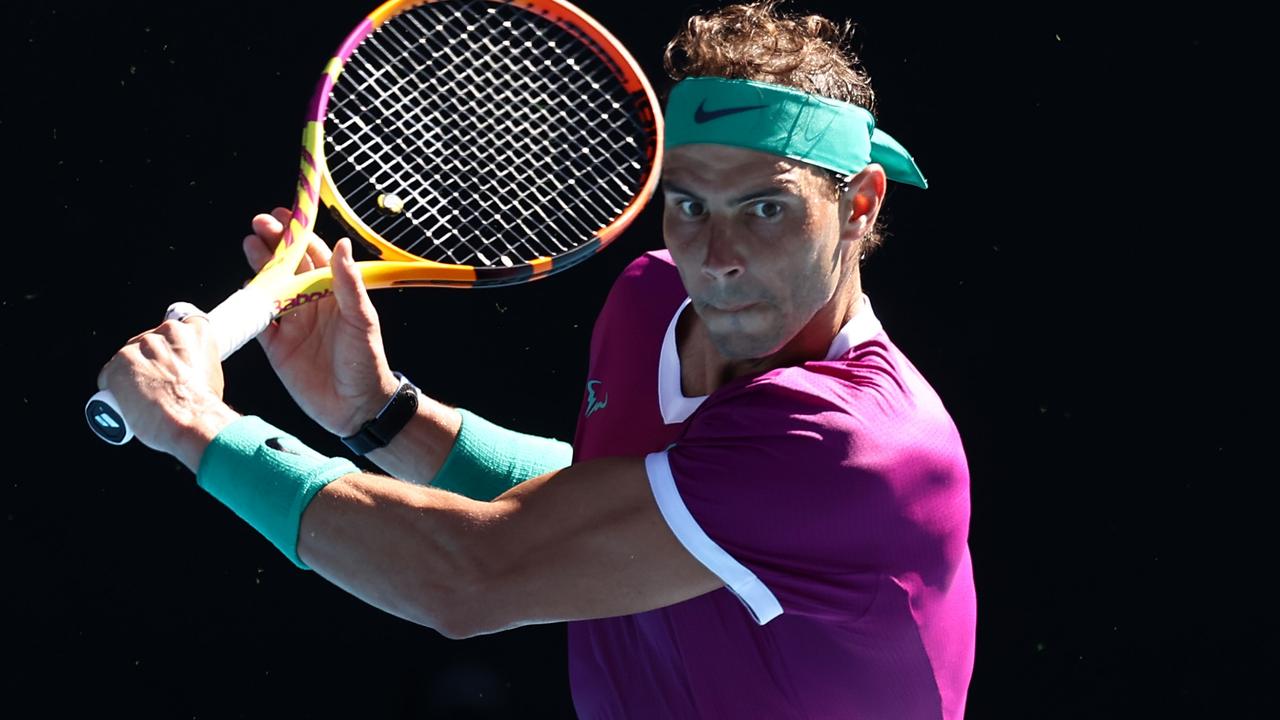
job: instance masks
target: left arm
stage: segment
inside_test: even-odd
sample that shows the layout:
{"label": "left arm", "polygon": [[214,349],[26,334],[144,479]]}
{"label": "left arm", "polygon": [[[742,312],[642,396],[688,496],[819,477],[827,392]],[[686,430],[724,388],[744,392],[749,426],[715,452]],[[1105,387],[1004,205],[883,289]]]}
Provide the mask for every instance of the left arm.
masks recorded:
{"label": "left arm", "polygon": [[719,588],[723,583],[685,550],[666,524],[653,498],[642,458],[609,458],[578,464],[521,484],[490,503],[478,502],[454,494],[374,475],[352,474],[331,483],[314,498],[302,518],[298,552],[305,562],[331,581],[370,604],[453,637],[468,637],[530,624],[631,614],[673,604]]}

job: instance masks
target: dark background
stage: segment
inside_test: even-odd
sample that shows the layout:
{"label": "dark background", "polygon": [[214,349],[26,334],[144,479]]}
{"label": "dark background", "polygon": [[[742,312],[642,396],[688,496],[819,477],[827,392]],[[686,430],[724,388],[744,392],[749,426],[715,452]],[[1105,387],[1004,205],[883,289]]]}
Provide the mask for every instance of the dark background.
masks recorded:
{"label": "dark background", "polygon": [[[1261,717],[1272,700],[1274,621],[1263,535],[1269,474],[1247,462],[1246,415],[1259,409],[1247,337],[1231,306],[1250,256],[1223,248],[1230,209],[1214,210],[1233,178],[1206,170],[1216,148],[1244,145],[1222,105],[1242,24],[1214,12],[1121,14],[1114,5],[1069,4],[1020,10],[806,2],[796,6],[856,20],[855,43],[879,93],[880,123],[919,160],[932,188],[893,187],[886,205],[890,237],[864,270],[864,283],[887,330],[938,389],[961,430],[972,468],[972,547],[979,598],[979,635],[968,718]],[[0,112],[8,251],[0,293],[9,466],[0,490],[4,602],[1,714],[26,706],[46,717],[82,713],[175,717],[572,717],[561,624],[455,642],[366,606],[313,573],[302,572],[195,485],[186,468],[135,443],[119,450],[96,441],[80,415],[102,362],[179,298],[210,308],[249,276],[238,246],[253,214],[291,201],[302,113],[325,58],[370,8],[363,3],[37,3],[4,9],[6,85]],[[550,281],[505,290],[378,292],[390,360],[431,394],[525,431],[571,439],[582,390],[590,325],[615,274],[639,253],[662,245],[654,205],[603,255]],[[255,344],[226,362],[228,402],[289,429],[325,453],[344,449],[294,409]],[[661,47],[697,4],[581,2],[625,43],[661,87]]]}

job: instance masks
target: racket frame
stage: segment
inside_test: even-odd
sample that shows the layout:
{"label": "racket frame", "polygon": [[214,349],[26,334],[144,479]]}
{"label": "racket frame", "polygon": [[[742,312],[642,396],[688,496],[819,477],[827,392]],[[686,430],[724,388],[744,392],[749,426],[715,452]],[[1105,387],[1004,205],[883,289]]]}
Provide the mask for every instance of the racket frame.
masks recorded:
{"label": "racket frame", "polygon": [[537,258],[511,267],[485,268],[441,263],[417,257],[380,238],[336,191],[324,157],[324,125],[329,97],[347,61],[365,39],[396,14],[440,0],[389,0],[374,10],[348,34],[326,66],[308,108],[294,210],[274,255],[247,287],[259,286],[269,296],[274,318],[331,295],[332,276],[326,267],[294,275],[301,261],[321,203],[329,207],[338,219],[378,260],[357,262],[367,289],[416,286],[491,287],[511,285],[541,279],[582,262],[613,242],[650,201],[658,184],[662,159],[663,124],[656,93],[635,59],[609,31],[582,10],[564,0],[516,0],[512,2],[488,1],[537,13],[572,34],[606,64],[637,103],[638,119],[652,127],[645,150],[650,159],[640,191],[613,221],[597,231],[594,239],[558,256]]}
{"label": "racket frame", "polygon": [[[441,0],[388,0],[372,12],[348,34],[325,67],[307,110],[294,208],[273,255],[250,281],[207,314],[222,359],[226,359],[282,315],[332,295],[332,277],[329,267],[298,273],[322,202],[333,210],[340,221],[380,260],[356,262],[368,289],[411,286],[490,287],[516,284],[544,278],[581,262],[610,244],[634,219],[652,197],[657,186],[662,161],[663,123],[656,94],[635,59],[613,35],[583,11],[563,0],[486,0],[535,12],[571,33],[605,63],[637,102],[638,120],[652,127],[645,150],[649,160],[640,190],[612,222],[597,231],[593,239],[555,257],[542,257],[510,267],[483,268],[434,262],[408,253],[387,242],[365,224],[336,191],[324,160],[324,125],[329,97],[346,63],[364,39],[396,14]],[[100,438],[114,445],[125,445],[134,435],[110,390],[102,390],[92,396],[85,406],[86,421]],[[174,303],[165,317],[181,319]]]}

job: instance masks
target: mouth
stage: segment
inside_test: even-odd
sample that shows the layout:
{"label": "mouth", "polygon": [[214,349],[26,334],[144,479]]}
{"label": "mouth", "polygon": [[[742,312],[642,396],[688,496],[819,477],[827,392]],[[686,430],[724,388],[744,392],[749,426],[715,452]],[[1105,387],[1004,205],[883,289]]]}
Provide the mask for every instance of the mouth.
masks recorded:
{"label": "mouth", "polygon": [[758,303],[752,302],[744,303],[730,305],[724,305],[720,306],[716,305],[709,305],[706,307],[710,310],[721,313],[736,313],[755,306]]}

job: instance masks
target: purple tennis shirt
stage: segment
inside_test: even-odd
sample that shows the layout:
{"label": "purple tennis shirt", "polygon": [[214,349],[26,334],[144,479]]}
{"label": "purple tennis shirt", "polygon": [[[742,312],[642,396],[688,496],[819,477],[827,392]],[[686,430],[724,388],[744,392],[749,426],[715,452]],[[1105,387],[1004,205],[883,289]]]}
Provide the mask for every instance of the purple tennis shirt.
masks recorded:
{"label": "purple tennis shirt", "polygon": [[689,300],[668,252],[652,252],[634,261],[615,283],[593,329],[588,380],[575,438],[575,462],[603,456],[645,456],[649,481],[664,518],[686,549],[721,579],[725,587],[681,603],[634,615],[569,623],[570,679],[575,708],[580,718],[817,718],[918,720],[962,718],[974,659],[976,600],[967,537],[970,513],[968,466],[957,430],[936,393],[884,333],[867,299],[835,339],[825,359],[733,380],[706,397],[683,396],[674,327]]}

